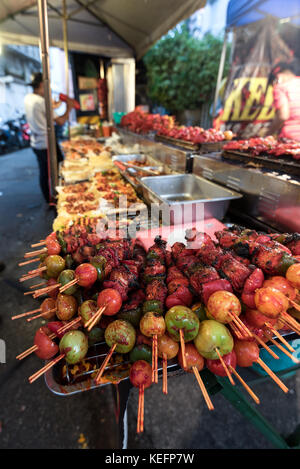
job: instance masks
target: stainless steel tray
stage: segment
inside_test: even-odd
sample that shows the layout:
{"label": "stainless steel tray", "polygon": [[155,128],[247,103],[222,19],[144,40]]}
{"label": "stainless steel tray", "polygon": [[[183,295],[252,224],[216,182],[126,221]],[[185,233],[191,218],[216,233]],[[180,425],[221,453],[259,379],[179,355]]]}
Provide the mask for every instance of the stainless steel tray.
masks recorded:
{"label": "stainless steel tray", "polygon": [[[115,155],[112,157],[112,161],[128,162],[129,161],[139,161],[147,164],[147,166],[150,170],[151,168],[155,169],[159,168],[162,173],[167,174],[176,174],[176,172],[163,162],[156,159],[150,154],[125,154],[123,155]],[[120,173],[134,188],[138,195],[142,195],[142,189],[140,181],[141,177],[136,176],[136,170],[132,168],[127,168],[123,171],[119,168]],[[156,175],[152,177],[157,177]]]}
{"label": "stainless steel tray", "polygon": [[225,188],[203,178],[192,174],[173,175],[148,177],[141,178],[141,184],[143,191],[143,197],[147,203],[167,204],[170,208],[170,223],[179,222],[181,217],[185,223],[194,222],[202,219],[215,218],[219,220],[223,219],[229,206],[230,200],[242,198],[242,195],[230,189]]}
{"label": "stainless steel tray", "polygon": [[[89,371],[85,371],[78,375],[76,380],[71,383],[63,384],[59,378],[60,368],[66,364],[62,361],[46,372],[44,376],[46,384],[49,390],[56,395],[65,396],[72,395],[83,392],[124,381],[129,379],[129,371],[131,364],[128,359],[128,356],[124,356],[124,360],[122,364],[123,371],[118,373],[118,379],[111,381],[106,381],[96,385],[95,382],[91,375],[97,372],[109,351],[109,349],[105,342],[101,342],[94,345],[89,348],[88,357],[87,361],[95,363],[97,368]],[[178,373],[183,373],[183,371],[180,367],[175,359],[168,360],[168,375],[171,376]],[[109,373],[118,367],[118,363],[114,365],[108,365],[104,374]],[[160,377],[162,374],[162,361],[158,358],[158,373]],[[113,357],[118,355],[114,352]]]}
{"label": "stainless steel tray", "polygon": [[244,166],[240,164],[223,161],[220,153],[205,155],[193,155],[193,174],[198,175],[215,182],[242,193],[244,196],[242,200],[234,201],[232,206],[238,211],[265,223],[269,226],[277,230],[299,231],[299,219],[300,195],[300,185],[299,181],[292,177],[269,171],[264,171],[260,168],[250,167]]}
{"label": "stainless steel tray", "polygon": [[118,154],[120,155],[115,155],[112,157],[112,161],[128,162],[129,161],[137,161],[145,163],[147,160],[147,159],[146,155],[142,154]]}

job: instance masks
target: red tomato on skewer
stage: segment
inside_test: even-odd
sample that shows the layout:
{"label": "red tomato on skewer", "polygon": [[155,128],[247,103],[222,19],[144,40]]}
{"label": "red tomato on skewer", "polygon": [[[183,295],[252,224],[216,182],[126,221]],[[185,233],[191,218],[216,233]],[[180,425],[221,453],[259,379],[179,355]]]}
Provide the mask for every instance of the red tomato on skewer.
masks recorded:
{"label": "red tomato on skewer", "polygon": [[[218,359],[215,360],[209,359],[206,360],[206,365],[209,370],[214,374],[218,376],[226,377],[228,375],[227,374],[220,360]],[[237,358],[234,350],[231,351],[231,352],[223,356],[222,358],[224,362],[227,367],[232,366],[235,370],[237,362]]]}
{"label": "red tomato on skewer", "polygon": [[105,310],[104,310],[103,314],[110,316],[115,315],[120,309],[122,305],[122,298],[120,294],[117,290],[110,288],[109,288],[102,290],[99,294],[97,300],[97,306],[100,308],[105,306]]}
{"label": "red tomato on skewer", "polygon": [[234,350],[236,355],[237,365],[243,367],[250,367],[258,360],[259,356],[259,347],[255,341],[248,341],[234,340]]}
{"label": "red tomato on skewer", "polygon": [[89,288],[96,282],[97,278],[97,271],[95,267],[91,264],[87,263],[83,263],[78,266],[75,270],[75,274],[77,281],[78,285],[87,288]]}
{"label": "red tomato on skewer", "polygon": [[51,330],[47,326],[43,326],[38,329],[35,335],[34,344],[39,348],[34,352],[38,357],[42,359],[47,360],[55,356],[59,350],[58,346],[53,340],[48,337],[51,333]]}

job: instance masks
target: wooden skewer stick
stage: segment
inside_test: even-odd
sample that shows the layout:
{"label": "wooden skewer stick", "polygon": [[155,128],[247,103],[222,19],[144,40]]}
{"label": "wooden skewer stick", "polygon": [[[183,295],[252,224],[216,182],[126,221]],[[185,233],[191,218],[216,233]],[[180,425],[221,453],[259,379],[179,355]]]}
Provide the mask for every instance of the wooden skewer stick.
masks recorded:
{"label": "wooden skewer stick", "polygon": [[233,320],[238,327],[239,327],[242,333],[243,331],[246,337],[248,337],[246,336],[252,337],[252,333],[242,321],[239,317],[239,316],[234,313],[230,313],[230,314],[233,318]]}
{"label": "wooden skewer stick", "polygon": [[[24,358],[39,349],[37,345],[34,345],[17,356],[16,359],[21,360]],[[53,338],[57,337],[55,333],[53,333],[48,336],[51,339],[55,339]]]}
{"label": "wooden skewer stick", "polygon": [[18,266],[22,266],[35,262],[40,261],[40,259],[39,258],[35,258],[24,262],[19,263]]}
{"label": "wooden skewer stick", "polygon": [[24,317],[29,316],[35,313],[43,311],[42,310],[41,308],[37,308],[39,309],[29,311],[29,312],[24,313],[14,316],[11,317],[12,320],[18,319]]}
{"label": "wooden skewer stick", "polygon": [[58,334],[60,334],[64,332],[75,325],[82,321],[82,319],[81,317],[77,317],[77,318],[71,321],[63,326],[57,330]]}
{"label": "wooden skewer stick", "polygon": [[268,352],[273,358],[278,359],[279,359],[278,355],[270,349],[270,348],[260,337],[255,334],[253,334],[253,335],[255,339],[264,349],[268,351]]}
{"label": "wooden skewer stick", "polygon": [[32,244],[31,247],[33,248],[45,245],[46,244],[46,240],[42,240],[38,243]]}
{"label": "wooden skewer stick", "polygon": [[196,366],[193,366],[192,369],[197,380],[203,396],[209,410],[214,410],[214,407],[207,391],[199,372]]}
{"label": "wooden skewer stick", "polygon": [[292,353],[296,351],[294,349],[284,338],[271,324],[266,322],[265,324],[272,333],[277,336],[277,337]]}
{"label": "wooden skewer stick", "polygon": [[87,324],[83,325],[88,328],[87,329],[89,332],[100,320],[103,313],[105,312],[106,306],[104,306],[97,310],[95,314],[93,317],[92,317],[87,326]]}
{"label": "wooden skewer stick", "polygon": [[29,377],[29,380],[30,384],[34,382],[36,380],[46,372],[50,369],[57,363],[65,357],[65,353],[61,354],[57,357],[47,364],[42,368],[38,371]]}
{"label": "wooden skewer stick", "polygon": [[58,311],[57,310],[57,308],[53,308],[53,309],[48,310],[50,311],[43,312],[37,315],[30,318],[27,318],[27,322],[31,322],[31,321],[41,317],[43,317],[50,313]]}
{"label": "wooden skewer stick", "polygon": [[251,389],[248,385],[238,373],[230,364],[229,367],[230,370],[236,377],[241,383],[245,389],[246,389],[249,394],[257,404],[260,404],[260,400],[259,399],[256,395]]}
{"label": "wooden skewer stick", "polygon": [[140,421],[140,432],[141,434],[144,430],[144,385],[142,385],[141,388],[141,404]]}
{"label": "wooden skewer stick", "polygon": [[137,433],[140,433],[140,428],[141,412],[141,387],[139,387],[139,393],[138,406],[137,423]]}
{"label": "wooden skewer stick", "polygon": [[32,289],[35,289],[41,286],[47,285],[47,282],[41,282],[41,283],[33,285],[28,288]]}
{"label": "wooden skewer stick", "polygon": [[215,350],[222,365],[225,371],[230,382],[234,387],[235,383],[236,382],[234,382],[230,372],[223,359],[220,353],[218,348],[216,346]]}
{"label": "wooden skewer stick", "polygon": [[61,286],[59,290],[60,292],[61,293],[65,291],[72,286],[78,283],[78,279],[76,278],[72,280],[63,286]]}
{"label": "wooden skewer stick", "polygon": [[40,273],[47,270],[47,267],[45,266],[38,268],[28,272],[28,275],[37,274],[35,273]]}
{"label": "wooden skewer stick", "polygon": [[41,274],[37,273],[35,274],[25,275],[20,278],[19,281],[21,282],[35,278],[39,276]]}
{"label": "wooden skewer stick", "polygon": [[182,329],[179,330],[180,337],[181,353],[182,353],[183,367],[185,369],[187,368],[187,364],[186,360],[185,349],[184,334]]}
{"label": "wooden skewer stick", "polygon": [[266,336],[269,340],[270,341],[279,349],[285,354],[295,363],[299,364],[300,362],[297,358],[293,356],[293,355],[277,342],[272,338],[268,336]]}
{"label": "wooden skewer stick", "polygon": [[28,258],[33,257],[37,255],[43,254],[47,252],[47,248],[45,248],[35,251],[25,253],[24,258]]}
{"label": "wooden skewer stick", "polygon": [[231,320],[228,324],[237,331],[237,329],[244,339],[252,336],[250,332],[250,330],[248,334],[248,330],[245,325],[241,322],[243,321],[238,320],[238,316],[233,314],[234,313],[228,313],[228,315],[231,319]]}
{"label": "wooden skewer stick", "polygon": [[299,322],[298,322],[290,315],[286,312],[282,312],[280,316],[280,319],[284,318],[289,324],[293,325],[294,328],[300,332],[300,326]]}
{"label": "wooden skewer stick", "polygon": [[158,356],[157,349],[158,351],[157,335],[153,335],[152,340],[152,382],[157,383],[158,383]]}
{"label": "wooden skewer stick", "polygon": [[299,305],[294,301],[288,298],[288,299],[290,303],[296,310],[300,311],[300,305]]}
{"label": "wooden skewer stick", "polygon": [[229,324],[230,327],[238,339],[244,339],[244,335],[242,335],[240,331],[235,324],[231,321]]}
{"label": "wooden skewer stick", "polygon": [[288,389],[284,384],[273,372],[259,357],[257,361],[257,362],[264,370],[275,382],[286,394],[288,391]]}
{"label": "wooden skewer stick", "polygon": [[294,325],[293,325],[288,321],[289,320],[282,317],[280,317],[280,321],[291,330],[298,334],[299,335],[300,335],[300,331],[299,329],[294,327]]}
{"label": "wooden skewer stick", "polygon": [[163,392],[164,394],[168,394],[167,379],[167,356],[165,352],[163,354]]}
{"label": "wooden skewer stick", "polygon": [[35,290],[33,293],[33,298],[38,298],[40,296],[47,294],[51,291],[58,288],[60,285],[61,284],[57,283],[38,290]]}
{"label": "wooden skewer stick", "polygon": [[100,384],[100,381],[104,371],[115,349],[117,345],[117,343],[116,343],[114,344],[113,344],[110,350],[102,364],[95,378],[95,382],[96,384]]}

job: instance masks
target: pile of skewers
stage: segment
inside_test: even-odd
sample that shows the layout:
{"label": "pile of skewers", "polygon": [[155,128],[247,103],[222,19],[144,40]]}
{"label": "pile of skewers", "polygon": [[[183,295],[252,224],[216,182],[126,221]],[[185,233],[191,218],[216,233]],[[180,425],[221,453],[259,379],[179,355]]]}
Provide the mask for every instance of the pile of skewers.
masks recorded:
{"label": "pile of skewers", "polygon": [[109,350],[102,364],[92,374],[96,385],[101,384],[113,358],[120,354],[129,358],[130,365],[129,378],[133,386],[139,388],[137,433],[144,430],[144,391],[153,383],[158,383],[158,357],[162,360],[162,392],[168,394],[167,377],[168,360],[176,360],[183,370],[194,374],[209,410],[215,409],[199,372],[205,367],[218,376],[227,377],[232,385],[238,380],[256,403],[261,401],[237,371],[236,367],[250,367],[257,362],[285,393],[288,389],[259,356],[262,347],[274,358],[280,358],[268,344],[274,345],[294,362],[299,363],[289,342],[284,338],[283,331],[292,331],[300,336],[300,325],[296,318],[300,310],[300,234],[262,234],[236,225],[215,233],[215,240],[206,234],[192,229],[186,231],[186,244],[177,242],[168,250],[167,242],[158,237],[147,251],[137,239],[131,240],[117,235],[113,237],[96,232],[93,226],[86,224],[70,227],[65,231],[51,233],[47,238],[31,246],[39,249],[26,253],[21,266],[37,262],[38,266],[20,278],[21,282],[38,278],[44,280],[31,286],[25,295],[43,299],[40,308],[14,316],[13,320],[24,318],[29,322],[40,318],[49,321],[37,330],[32,347],[17,356],[21,360],[33,353],[48,363],[28,378],[31,384],[60,361],[70,366],[79,365],[86,359],[90,343],[105,340]]}

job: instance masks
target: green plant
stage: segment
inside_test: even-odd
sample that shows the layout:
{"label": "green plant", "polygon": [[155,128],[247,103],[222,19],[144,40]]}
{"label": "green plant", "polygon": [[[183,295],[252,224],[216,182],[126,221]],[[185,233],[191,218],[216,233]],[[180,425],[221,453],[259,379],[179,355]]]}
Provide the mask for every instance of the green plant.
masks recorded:
{"label": "green plant", "polygon": [[[158,41],[147,53],[144,57],[144,61],[147,69],[148,91],[149,96],[156,104],[161,105],[171,112],[178,112],[187,109],[196,109],[209,100],[215,87],[217,78],[219,63],[223,43],[223,39],[207,34],[204,38],[200,39],[191,35],[187,27],[185,25],[180,29],[176,28],[168,33],[165,37]],[[226,62],[224,74],[227,71],[228,63]]]}

